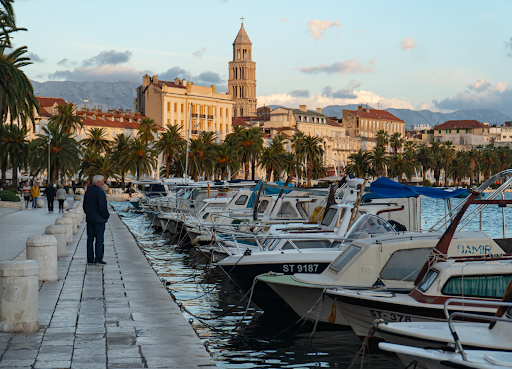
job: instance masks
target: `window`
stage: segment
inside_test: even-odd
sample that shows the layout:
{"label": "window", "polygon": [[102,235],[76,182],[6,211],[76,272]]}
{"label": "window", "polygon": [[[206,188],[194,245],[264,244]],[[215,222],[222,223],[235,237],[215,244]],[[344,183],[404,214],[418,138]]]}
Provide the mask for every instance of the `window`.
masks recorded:
{"label": "window", "polygon": [[184,104],[181,104],[181,113],[185,112],[184,111]]}
{"label": "window", "polygon": [[258,213],[264,213],[266,210],[269,204],[269,201],[267,200],[262,200],[258,208]]}
{"label": "window", "polygon": [[248,196],[246,195],[242,195],[236,200],[235,205],[244,205],[246,202],[248,198]]}
{"label": "window", "polygon": [[174,103],[174,112],[177,112],[177,103]]}
{"label": "window", "polygon": [[175,127],[177,124],[177,120],[175,118],[174,123]]}
{"label": "window", "polygon": [[441,130],[440,129],[438,133],[441,134]]}
{"label": "window", "polygon": [[469,131],[469,129],[466,129],[466,133],[470,132]]}
{"label": "window", "polygon": [[442,293],[446,295],[459,296],[490,298],[502,298],[510,282],[512,275],[485,275],[483,276],[459,276],[450,278],[443,287]]}
{"label": "window", "polygon": [[[293,242],[297,248],[302,249],[308,249],[325,248],[329,248],[330,244],[330,242],[326,240],[308,240],[306,241],[293,241]],[[282,250],[286,250],[295,249],[291,242],[287,242],[283,247]]]}
{"label": "window", "polygon": [[222,116],[223,112],[223,108],[220,108],[220,116]]}
{"label": "window", "polygon": [[361,247],[353,245],[350,245],[339,255],[337,259],[330,264],[329,269],[330,269],[337,273],[341,272],[342,269],[361,251]]}
{"label": "window", "polygon": [[421,282],[418,286],[418,289],[424,292],[431,286],[437,277],[439,273],[438,271],[434,269],[430,269],[426,274]]}
{"label": "window", "polygon": [[408,249],[395,251],[391,256],[382,270],[380,274],[381,279],[387,279],[403,281],[415,281],[425,261],[430,254],[432,249],[430,248],[423,248],[419,249]]}
{"label": "window", "polygon": [[459,129],[458,128],[456,132],[459,133]]}
{"label": "window", "polygon": [[167,111],[171,111],[171,104],[169,101],[167,104]]}
{"label": "window", "polygon": [[279,209],[278,217],[285,218],[296,218],[299,216],[293,207],[293,206],[289,201],[283,203],[280,210]]}
{"label": "window", "polygon": [[112,130],[112,137],[115,137],[116,135],[116,131],[114,130]]}

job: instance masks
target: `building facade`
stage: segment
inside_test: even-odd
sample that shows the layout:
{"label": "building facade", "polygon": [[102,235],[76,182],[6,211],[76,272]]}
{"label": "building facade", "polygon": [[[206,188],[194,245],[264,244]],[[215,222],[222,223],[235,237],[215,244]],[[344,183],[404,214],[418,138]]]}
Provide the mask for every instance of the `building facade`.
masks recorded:
{"label": "building facade", "polygon": [[231,122],[233,114],[233,107],[235,103],[231,98],[231,94],[216,93],[214,84],[209,87],[203,86],[197,86],[187,80],[161,81],[156,75],[152,77],[145,75],[141,86],[137,88],[137,95],[135,106],[139,113],[153,119],[158,126],[163,127],[167,125],[180,126],[182,134],[187,138],[190,116],[191,114],[191,138],[203,131],[215,132],[219,140],[223,140],[227,134],[231,132]]}
{"label": "building facade", "polygon": [[459,151],[479,145],[486,145],[491,143],[488,123],[482,123],[476,120],[450,120],[438,125],[433,128],[434,134],[433,140],[439,142],[448,141],[452,141],[455,146]]}
{"label": "building facade", "polygon": [[375,139],[378,131],[383,130],[389,134],[400,133],[402,137],[405,137],[405,122],[392,114],[384,110],[372,109],[368,107],[358,106],[358,110],[348,110],[344,109],[342,117],[343,125],[346,129],[349,137],[361,137],[361,150],[372,150],[376,145]]}
{"label": "building facade", "polygon": [[256,86],[256,64],[252,59],[252,44],[246,32],[242,23],[240,30],[233,44],[233,60],[229,62],[229,70],[228,89],[235,103],[233,109],[233,117],[248,117],[255,116],[257,111]]}

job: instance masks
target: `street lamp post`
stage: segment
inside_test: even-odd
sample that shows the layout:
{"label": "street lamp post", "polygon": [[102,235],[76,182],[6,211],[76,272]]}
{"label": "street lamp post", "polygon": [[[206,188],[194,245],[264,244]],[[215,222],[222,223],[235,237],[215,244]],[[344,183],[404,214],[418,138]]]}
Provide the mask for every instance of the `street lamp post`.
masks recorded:
{"label": "street lamp post", "polygon": [[51,134],[48,134],[48,169],[48,185],[50,185],[50,171],[51,173],[50,166],[50,161],[51,149],[50,147],[51,141],[53,137]]}

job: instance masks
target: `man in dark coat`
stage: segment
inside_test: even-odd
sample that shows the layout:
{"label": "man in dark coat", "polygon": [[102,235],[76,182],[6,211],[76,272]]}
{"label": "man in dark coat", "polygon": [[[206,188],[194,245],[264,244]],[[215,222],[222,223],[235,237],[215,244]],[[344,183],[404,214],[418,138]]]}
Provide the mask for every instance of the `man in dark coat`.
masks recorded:
{"label": "man in dark coat", "polygon": [[44,192],[45,195],[47,199],[47,204],[49,213],[53,213],[53,210],[54,200],[56,196],[56,190],[54,186],[50,183],[49,183]]}
{"label": "man in dark coat", "polygon": [[[103,261],[104,249],[104,238],[105,224],[108,220],[109,214],[107,207],[107,202],[105,194],[102,188],[104,184],[104,176],[98,175],[92,179],[92,184],[85,193],[83,204],[83,209],[86,214],[87,230],[87,262],[90,264],[107,264]],[[95,242],[95,248],[93,248],[94,240]]]}

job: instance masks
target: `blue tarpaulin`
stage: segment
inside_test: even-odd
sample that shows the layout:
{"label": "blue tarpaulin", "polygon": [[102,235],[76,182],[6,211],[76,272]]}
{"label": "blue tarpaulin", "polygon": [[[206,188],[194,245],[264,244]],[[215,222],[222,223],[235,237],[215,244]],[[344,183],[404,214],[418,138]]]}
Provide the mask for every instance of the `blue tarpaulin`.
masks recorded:
{"label": "blue tarpaulin", "polygon": [[[262,185],[262,184],[261,180],[252,190],[253,191],[248,203],[247,208],[252,208],[256,199],[257,194]],[[274,188],[268,187],[264,187],[262,194],[269,196],[271,195],[275,195],[280,193],[281,189]],[[277,185],[280,186],[284,186],[285,182],[279,181],[273,183]],[[288,187],[294,187],[294,185],[290,183],[288,183]],[[284,190],[284,193],[289,193],[292,189],[288,190]]]}
{"label": "blue tarpaulin", "polygon": [[432,198],[451,198],[456,197],[464,193],[469,191],[469,189],[462,189],[446,190],[429,187],[419,186],[409,186],[401,184],[388,178],[382,177],[371,183],[369,189],[377,196],[385,198],[393,198],[414,197],[420,195]]}

